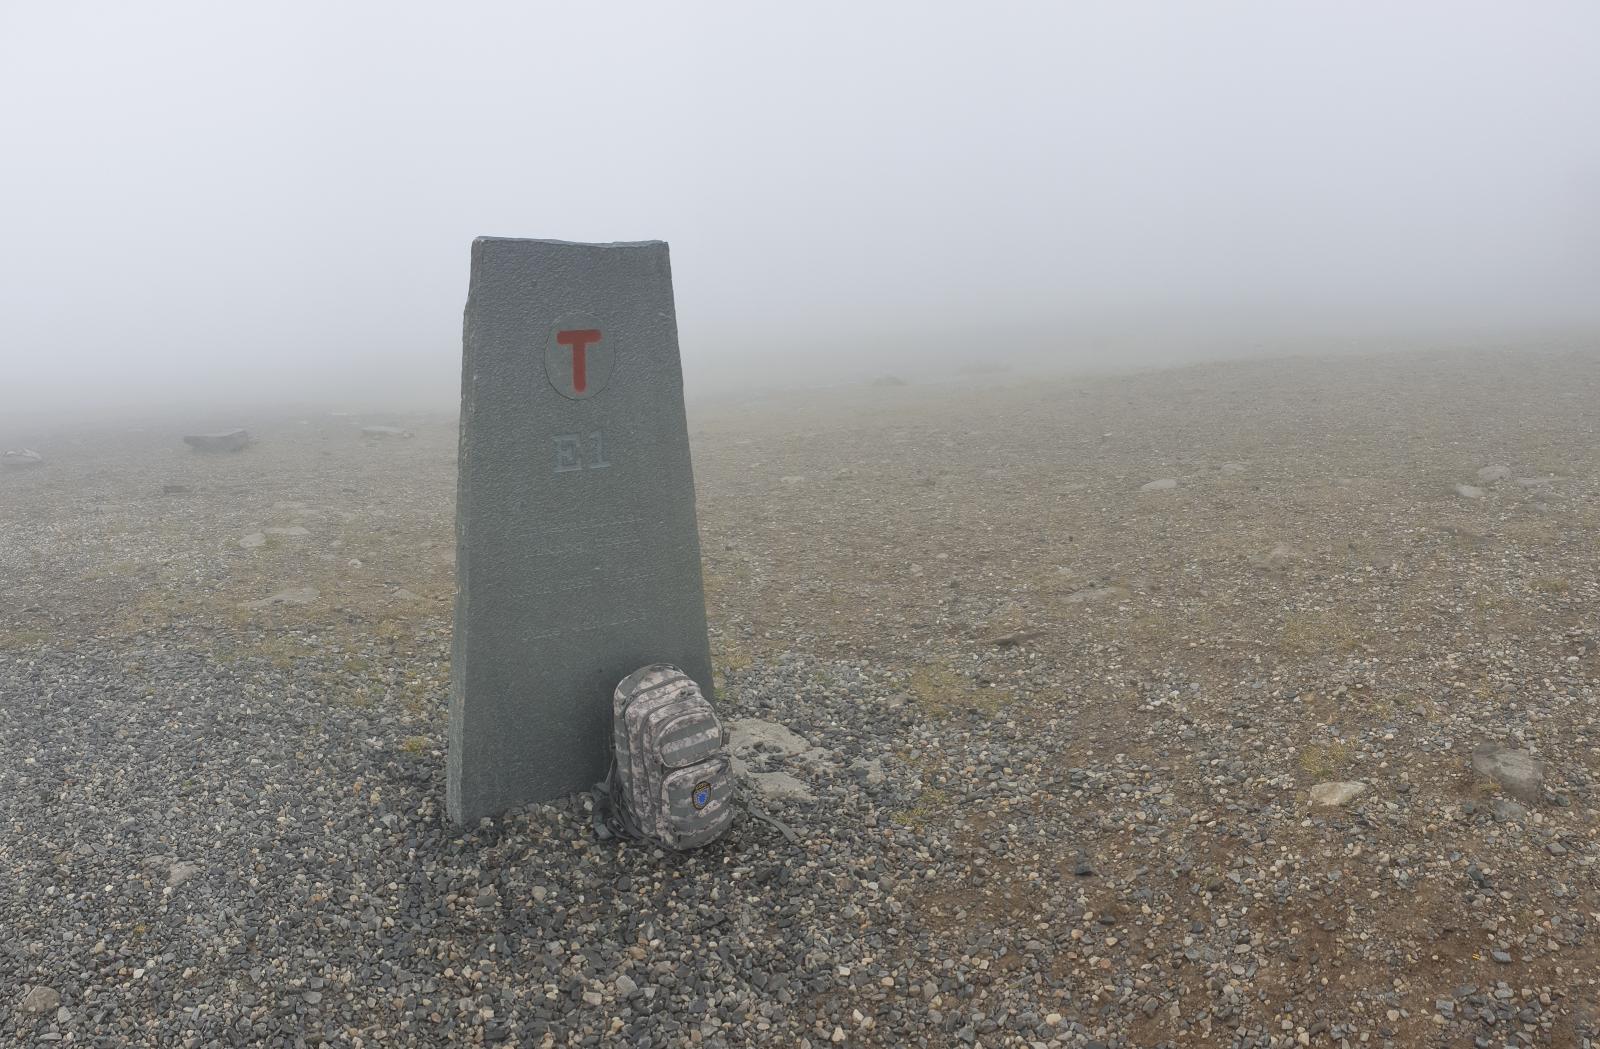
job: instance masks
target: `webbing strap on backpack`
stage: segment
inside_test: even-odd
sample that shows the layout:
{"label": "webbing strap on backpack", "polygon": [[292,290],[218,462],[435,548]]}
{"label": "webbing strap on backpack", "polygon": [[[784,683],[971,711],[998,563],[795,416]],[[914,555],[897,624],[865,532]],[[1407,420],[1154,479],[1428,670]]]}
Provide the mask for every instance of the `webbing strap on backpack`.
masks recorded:
{"label": "webbing strap on backpack", "polygon": [[798,844],[799,839],[795,832],[785,824],[773,817],[758,806],[746,796],[742,796],[741,801],[747,812],[755,818],[777,829],[790,844]]}
{"label": "webbing strap on backpack", "polygon": [[614,794],[619,786],[616,764],[614,756],[606,777],[593,788],[592,822],[597,838],[608,841],[612,837],[638,839],[643,836],[632,820],[625,804],[620,803]]}

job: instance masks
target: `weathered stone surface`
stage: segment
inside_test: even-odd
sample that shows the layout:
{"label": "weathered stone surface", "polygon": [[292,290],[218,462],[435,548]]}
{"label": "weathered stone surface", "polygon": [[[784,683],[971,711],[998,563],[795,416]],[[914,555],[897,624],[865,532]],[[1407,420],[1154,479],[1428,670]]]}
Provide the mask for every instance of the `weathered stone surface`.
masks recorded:
{"label": "weathered stone surface", "polygon": [[1131,596],[1131,592],[1126,588],[1119,586],[1112,586],[1094,585],[1065,595],[1062,599],[1067,604],[1085,604],[1108,600],[1121,600]]}
{"label": "weathered stone surface", "polygon": [[391,437],[404,438],[409,438],[413,436],[412,432],[398,427],[379,425],[361,427],[362,436],[379,439]]}
{"label": "weathered stone surface", "polygon": [[1475,499],[1483,497],[1485,493],[1483,489],[1478,487],[1464,484],[1457,484],[1454,488],[1455,493],[1464,498]]}
{"label": "weathered stone surface", "polygon": [[747,778],[751,786],[760,797],[770,800],[810,802],[815,800],[815,794],[800,780],[788,773],[780,771],[769,772],[749,774]]}
{"label": "weathered stone surface", "polygon": [[246,447],[250,440],[248,432],[243,429],[222,432],[185,435],[183,441],[196,450],[204,452],[237,452]]}
{"label": "weathered stone surface", "polygon": [[0,465],[9,468],[22,468],[43,465],[44,457],[38,452],[31,449],[24,448],[5,451],[0,454]]}
{"label": "weathered stone surface", "polygon": [[277,605],[307,605],[313,603],[321,596],[316,588],[307,586],[285,590],[274,594],[267,598],[248,603],[243,606],[248,609],[261,609]]}
{"label": "weathered stone surface", "polygon": [[1283,543],[1278,543],[1265,553],[1253,559],[1255,566],[1264,569],[1273,570],[1285,568],[1292,562],[1301,558],[1300,552],[1290,545]]}
{"label": "weathered stone surface", "polygon": [[1039,629],[1022,628],[1003,632],[992,636],[986,639],[987,644],[1001,648],[1011,648],[1023,645],[1043,637],[1045,632]]}
{"label": "weathered stone surface", "polygon": [[882,758],[869,759],[859,759],[852,763],[851,770],[858,780],[869,786],[881,785],[887,781],[887,774],[883,766]]}
{"label": "weathered stone surface", "polygon": [[1518,802],[1505,798],[1496,798],[1491,802],[1490,809],[1495,818],[1502,821],[1526,819],[1529,810]]}
{"label": "weathered stone surface", "polygon": [[1179,485],[1176,479],[1168,478],[1151,481],[1141,486],[1141,491],[1146,492],[1150,492],[1170,490],[1176,489]]}
{"label": "weathered stone surface", "polygon": [[694,498],[667,247],[661,242],[601,245],[485,238],[474,242],[465,329],[457,513],[457,595],[447,781],[448,811],[456,821],[470,821],[518,805],[590,788],[604,774],[609,749],[612,689],[628,672],[655,661],[677,664],[709,692],[711,679]]}
{"label": "weathered stone surface", "polygon": [[[815,800],[815,794],[806,783],[786,770],[769,768],[774,761],[791,766],[804,766],[813,771],[830,772],[836,764],[829,753],[810,744],[807,740],[780,723],[759,719],[743,719],[727,723],[728,745],[734,772],[759,796],[769,800],[809,802]],[[879,783],[883,778],[881,762],[870,768],[864,763],[859,775],[870,776],[875,772]]]}
{"label": "weathered stone surface", "polygon": [[1356,781],[1330,781],[1317,784],[1310,788],[1310,797],[1312,804],[1324,807],[1332,807],[1345,805],[1367,789],[1367,784]]}
{"label": "weathered stone surface", "polygon": [[1481,484],[1493,484],[1511,477],[1511,471],[1508,467],[1501,465],[1492,465],[1480,468],[1477,472],[1477,478]]}
{"label": "weathered stone surface", "polygon": [[1535,802],[1539,800],[1545,773],[1545,762],[1526,752],[1502,748],[1494,744],[1483,744],[1474,751],[1471,764],[1477,773],[1493,780],[1512,796],[1524,802]]}
{"label": "weathered stone surface", "polygon": [[758,719],[744,719],[728,722],[729,750],[736,757],[752,757],[764,752],[786,757],[800,754],[810,749],[810,745],[805,739],[780,723]]}
{"label": "weathered stone surface", "polygon": [[58,991],[46,986],[35,985],[24,995],[20,1003],[20,1008],[22,1012],[37,1014],[55,1011],[60,1005],[61,997]]}

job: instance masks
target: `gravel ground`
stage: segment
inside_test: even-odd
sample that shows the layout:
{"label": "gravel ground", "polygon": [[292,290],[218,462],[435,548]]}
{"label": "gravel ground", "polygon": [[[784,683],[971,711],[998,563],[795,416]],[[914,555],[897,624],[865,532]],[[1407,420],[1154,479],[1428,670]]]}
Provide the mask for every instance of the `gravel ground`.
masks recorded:
{"label": "gravel ground", "polygon": [[[881,386],[700,405],[691,413],[722,711],[746,739],[752,791],[799,839],[745,816],[722,843],[686,857],[592,839],[584,796],[455,829],[442,815],[454,490],[454,419],[316,416],[241,420],[260,440],[233,456],[191,453],[174,427],[4,435],[48,462],[0,473],[0,972],[0,1045],[320,1045],[1575,1046],[1600,1036],[1600,844],[1595,840],[1600,768],[1600,357],[1402,357],[1256,363],[1013,385]],[[361,425],[395,425],[414,435],[362,436]]]}

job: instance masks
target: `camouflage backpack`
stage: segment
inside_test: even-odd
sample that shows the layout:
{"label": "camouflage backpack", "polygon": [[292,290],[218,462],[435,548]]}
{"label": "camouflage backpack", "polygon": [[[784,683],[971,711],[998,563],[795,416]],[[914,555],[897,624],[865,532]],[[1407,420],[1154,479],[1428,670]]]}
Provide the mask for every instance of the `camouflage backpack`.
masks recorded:
{"label": "camouflage backpack", "polygon": [[602,837],[616,835],[650,840],[668,849],[685,850],[708,844],[722,834],[732,820],[733,779],[724,730],[697,684],[676,667],[657,663],[634,672],[617,684],[613,699],[614,720],[613,761],[608,777],[595,789],[595,827]]}

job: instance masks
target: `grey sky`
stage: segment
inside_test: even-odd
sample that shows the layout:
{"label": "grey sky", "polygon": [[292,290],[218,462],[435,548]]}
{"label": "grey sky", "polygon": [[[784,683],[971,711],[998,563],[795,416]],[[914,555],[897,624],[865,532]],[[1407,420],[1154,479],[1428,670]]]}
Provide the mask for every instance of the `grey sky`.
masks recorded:
{"label": "grey sky", "polygon": [[858,374],[961,354],[1023,354],[1093,364],[1149,343],[1177,354],[1252,352],[1305,339],[1531,339],[1600,332],[1600,6],[1592,3],[784,4],[8,3],[0,11],[0,410],[145,397],[280,395],[449,404],[455,395],[469,243],[475,234],[671,241],[686,369],[707,389],[730,375]]}

